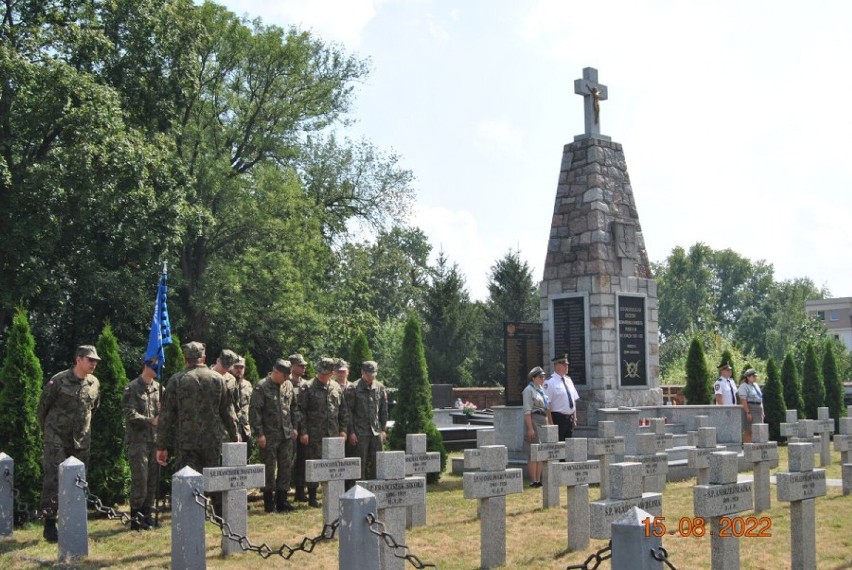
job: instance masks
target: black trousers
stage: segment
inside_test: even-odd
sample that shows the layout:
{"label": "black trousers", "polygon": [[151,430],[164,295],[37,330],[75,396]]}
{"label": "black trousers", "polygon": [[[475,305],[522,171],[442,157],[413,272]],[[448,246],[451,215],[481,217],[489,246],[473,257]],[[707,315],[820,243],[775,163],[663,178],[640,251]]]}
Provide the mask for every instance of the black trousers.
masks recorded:
{"label": "black trousers", "polygon": [[564,414],[557,412],[551,412],[552,418],[554,422],[558,427],[559,441],[562,441],[567,438],[571,438],[573,434],[573,414]]}

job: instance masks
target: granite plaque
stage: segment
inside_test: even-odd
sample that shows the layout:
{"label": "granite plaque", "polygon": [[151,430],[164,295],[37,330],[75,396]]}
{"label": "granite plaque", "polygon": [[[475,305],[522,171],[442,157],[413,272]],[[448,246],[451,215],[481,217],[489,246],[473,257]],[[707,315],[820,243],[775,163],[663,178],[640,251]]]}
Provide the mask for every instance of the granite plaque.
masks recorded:
{"label": "granite plaque", "polygon": [[586,345],[585,298],[578,296],[553,299],[552,304],[553,334],[553,343],[554,355],[568,354],[570,365],[570,377],[575,385],[583,385],[587,384],[586,371]]}
{"label": "granite plaque", "polygon": [[504,382],[505,394],[505,401],[507,406],[517,406],[522,405],[522,392],[529,382],[527,375],[534,366],[542,366],[543,342],[542,338],[543,330],[541,323],[527,323],[505,322],[504,327],[504,354],[505,376]]}
{"label": "granite plaque", "polygon": [[647,346],[645,318],[645,297],[625,296],[619,295],[618,300],[618,333],[620,385],[625,386],[648,386],[647,358]]}

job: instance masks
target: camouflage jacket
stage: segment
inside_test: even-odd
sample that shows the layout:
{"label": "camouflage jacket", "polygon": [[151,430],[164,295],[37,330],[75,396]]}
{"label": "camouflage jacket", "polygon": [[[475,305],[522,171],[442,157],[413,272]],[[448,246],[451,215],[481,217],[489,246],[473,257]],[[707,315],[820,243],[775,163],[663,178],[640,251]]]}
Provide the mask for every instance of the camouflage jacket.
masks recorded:
{"label": "camouflage jacket", "polygon": [[281,385],[275,383],[268,376],[256,385],[251,396],[250,412],[251,428],[254,437],[265,436],[268,442],[280,441],[287,438],[292,438],[292,431],[298,424],[299,411],[296,399],[296,395],[291,382],[285,380]]}
{"label": "camouflage jacket", "polygon": [[[232,400],[227,390],[224,379],[216,372],[201,364],[191,366],[170,379],[163,394],[163,399],[157,434],[157,448],[162,449],[201,449],[219,446],[224,441],[237,441],[237,420]],[[227,440],[222,436],[227,432]]]}
{"label": "camouflage jacket", "polygon": [[298,430],[300,436],[307,433],[311,442],[320,442],[323,437],[340,437],[340,433],[347,430],[349,423],[349,415],[342,390],[336,381],[329,381],[326,385],[316,379],[307,382],[303,382],[299,389],[298,397],[299,419]]}
{"label": "camouflage jacket", "polygon": [[350,416],[350,421],[347,432],[359,435],[377,435],[386,430],[386,425],[388,418],[387,394],[384,385],[375,379],[370,386],[363,379],[349,385],[346,390],[345,395]]}
{"label": "camouflage jacket", "polygon": [[125,432],[125,440],[126,444],[139,443],[153,443],[156,439],[156,427],[151,425],[151,420],[158,416],[160,412],[160,384],[155,380],[146,385],[141,376],[133,380],[124,390],[122,405],[126,421]]}
{"label": "camouflage jacket", "polygon": [[253,390],[253,385],[247,380],[243,379],[238,382],[238,402],[237,415],[240,433],[245,442],[251,437],[252,433],[250,425],[250,402]]}
{"label": "camouflage jacket", "polygon": [[53,376],[44,386],[38,408],[38,421],[43,433],[45,444],[54,444],[77,449],[89,449],[91,441],[90,429],[92,413],[99,405],[99,380],[90,374],[83,379],[76,377],[71,368]]}

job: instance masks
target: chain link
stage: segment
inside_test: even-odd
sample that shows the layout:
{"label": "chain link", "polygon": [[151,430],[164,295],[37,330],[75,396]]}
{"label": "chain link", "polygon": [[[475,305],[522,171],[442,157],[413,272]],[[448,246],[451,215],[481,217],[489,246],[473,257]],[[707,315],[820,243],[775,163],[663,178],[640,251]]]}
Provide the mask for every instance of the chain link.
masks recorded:
{"label": "chain link", "polygon": [[411,553],[406,545],[398,543],[394,537],[385,531],[385,524],[377,519],[373,513],[369,513],[366,518],[370,532],[380,537],[385,544],[387,546],[393,550],[393,555],[397,558],[404,559],[411,563],[414,567],[419,569],[437,566],[434,564],[422,562],[417,556]]}
{"label": "chain link", "polygon": [[15,519],[19,525],[44,518],[44,513],[35,511],[31,508],[29,504],[20,500],[20,490],[14,487],[14,479],[9,468],[7,466],[4,470],[4,478],[12,490],[13,496],[13,502],[15,506]]}
{"label": "chain link", "polygon": [[[568,566],[566,570],[596,570],[602,562],[611,558],[612,541],[610,540],[607,545],[596,552],[588,556],[585,561],[581,564],[572,565]],[[590,566],[593,561],[595,563]]]}
{"label": "chain link", "polygon": [[239,544],[240,548],[244,551],[254,552],[266,559],[276,554],[287,560],[291,558],[294,553],[301,551],[311,553],[316,545],[324,541],[329,541],[334,538],[339,524],[339,519],[324,525],[320,535],[313,538],[305,537],[298,546],[292,547],[284,542],[276,551],[265,543],[255,546],[248,537],[232,531],[229,524],[220,516],[215,513],[212,505],[212,501],[196,488],[193,492],[195,502],[205,510],[205,519],[219,528],[223,537]]}
{"label": "chain link", "polygon": [[650,554],[654,560],[663,562],[666,566],[672,570],[677,570],[668,559],[668,551],[663,547],[661,546],[655,549],[654,548],[650,549]]}
{"label": "chain link", "polygon": [[96,512],[106,515],[109,520],[119,520],[126,526],[132,522],[136,522],[140,529],[147,526],[145,523],[144,516],[140,512],[133,516],[125,512],[118,511],[114,508],[105,506],[100,498],[89,491],[88,483],[82,477],[78,475],[74,484],[85,492],[87,502]]}

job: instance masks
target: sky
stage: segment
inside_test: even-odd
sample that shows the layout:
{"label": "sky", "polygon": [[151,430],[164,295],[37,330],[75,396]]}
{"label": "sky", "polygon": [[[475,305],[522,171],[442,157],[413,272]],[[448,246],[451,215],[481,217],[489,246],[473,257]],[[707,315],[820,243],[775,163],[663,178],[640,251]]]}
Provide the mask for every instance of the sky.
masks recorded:
{"label": "sky", "polygon": [[601,103],[600,132],[622,143],[649,259],[662,262],[675,247],[702,242],[715,249],[731,249],[752,260],[765,260],[774,266],[776,280],[807,276],[837,297],[852,296],[852,230],[852,72],[852,2],[632,0],[218,0],[236,14],[262,18],[264,23],[306,29],[370,62],[371,74],[357,89],[348,136],[367,138],[380,148],[401,155],[401,165],[414,173],[417,202],[408,222],[424,230],[436,253],[440,250],[465,273],[472,298],[485,299],[490,268],[510,250],[517,250],[541,280],[563,147],[583,131],[583,99],[572,90],[584,67],[596,67],[610,98]]}

